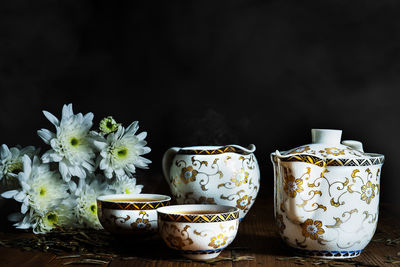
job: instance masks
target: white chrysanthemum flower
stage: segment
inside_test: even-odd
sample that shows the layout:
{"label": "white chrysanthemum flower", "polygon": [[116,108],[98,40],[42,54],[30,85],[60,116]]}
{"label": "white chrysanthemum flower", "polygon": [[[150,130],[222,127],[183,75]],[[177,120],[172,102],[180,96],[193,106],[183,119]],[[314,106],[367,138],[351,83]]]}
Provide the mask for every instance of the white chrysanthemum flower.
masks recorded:
{"label": "white chrysanthemum flower", "polygon": [[109,185],[109,188],[115,191],[116,194],[138,194],[142,191],[143,185],[137,185],[136,182],[136,178],[131,177],[133,178],[126,176],[128,175],[123,175],[122,177],[118,178]]}
{"label": "white chrysanthemum flower", "polygon": [[38,211],[34,209],[30,209],[26,214],[19,213],[19,212],[11,214],[8,217],[9,220],[17,223],[13,224],[17,229],[27,229],[32,228],[35,234],[41,234],[49,232],[57,226],[64,227],[72,227],[76,226],[76,218],[74,215],[73,211],[75,203],[72,198],[64,199],[60,204],[52,206],[48,211],[44,213]]}
{"label": "white chrysanthemum flower", "polygon": [[42,164],[37,156],[34,156],[32,161],[27,155],[22,156],[23,172],[18,173],[18,180],[21,186],[20,190],[11,190],[3,193],[1,196],[5,198],[12,198],[22,203],[21,208],[21,213],[25,214],[29,209],[33,209],[38,212],[45,213],[49,210],[51,206],[56,205],[69,196],[67,191],[68,189],[67,185],[61,180],[58,172],[50,171],[48,164]]}
{"label": "white chrysanthemum flower", "polygon": [[76,217],[73,212],[75,203],[72,198],[63,200],[59,205],[54,206],[45,213],[34,213],[32,217],[32,223],[31,221],[33,232],[36,234],[41,233],[45,233],[50,231],[58,226],[61,227],[71,227],[76,226]]}
{"label": "white chrysanthemum flower", "polygon": [[97,212],[97,197],[104,194],[108,194],[112,193],[105,182],[101,183],[95,178],[90,184],[86,183],[88,179],[85,180],[80,180],[78,187],[74,182],[70,181],[70,188],[71,192],[75,195],[75,202],[74,211],[78,224],[82,227],[87,227],[97,229],[103,229],[98,219]]}
{"label": "white chrysanthemum flower", "polygon": [[62,111],[62,117],[60,122],[54,115],[46,111],[42,111],[49,121],[56,126],[56,134],[46,129],[42,129],[38,131],[38,135],[42,138],[45,143],[51,145],[52,149],[48,150],[42,157],[43,162],[59,162],[59,170],[64,180],[68,182],[72,176],[76,176],[80,178],[85,178],[86,174],[85,170],[92,172],[94,163],[93,159],[95,156],[92,146],[92,139],[89,131],[92,126],[93,113],[88,113],[84,116],[80,113],[73,115],[72,104],[64,105]]}
{"label": "white chrysanthemum flower", "polygon": [[0,148],[0,180],[3,184],[7,186],[9,185],[18,184],[17,177],[19,172],[23,171],[22,156],[27,155],[31,158],[36,152],[35,147],[31,146],[26,147],[21,149],[18,147],[13,147],[9,148],[4,143]]}
{"label": "white chrysanthemum flower", "polygon": [[95,140],[94,144],[100,151],[100,156],[98,159],[100,162],[100,169],[104,171],[105,176],[112,179],[114,171],[117,177],[121,177],[124,175],[132,176],[136,167],[143,168],[147,168],[151,161],[140,156],[151,151],[150,147],[146,147],[147,142],[144,140],[148,134],[145,132],[135,135],[139,127],[137,121],[136,121],[126,128],[119,126],[117,132],[111,133],[106,138]]}

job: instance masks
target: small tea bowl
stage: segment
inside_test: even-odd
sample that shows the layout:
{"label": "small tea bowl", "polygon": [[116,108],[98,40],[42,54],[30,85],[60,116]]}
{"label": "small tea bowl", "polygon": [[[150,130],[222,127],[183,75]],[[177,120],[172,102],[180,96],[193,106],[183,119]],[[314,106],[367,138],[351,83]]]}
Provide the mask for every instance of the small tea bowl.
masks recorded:
{"label": "small tea bowl", "polygon": [[147,234],[156,233],[158,229],[157,218],[157,208],[170,205],[171,198],[169,196],[156,194],[112,194],[97,197],[97,207],[99,221],[106,230],[114,234]]}
{"label": "small tea bowl", "polygon": [[239,224],[239,208],[230,206],[210,204],[196,204],[188,205],[173,205],[166,207],[157,208],[158,218],[159,232],[162,238],[169,247],[179,251],[185,257],[192,259],[198,259],[202,260],[211,259],[217,257],[221,252],[225,248],[233,241],[237,233]]}

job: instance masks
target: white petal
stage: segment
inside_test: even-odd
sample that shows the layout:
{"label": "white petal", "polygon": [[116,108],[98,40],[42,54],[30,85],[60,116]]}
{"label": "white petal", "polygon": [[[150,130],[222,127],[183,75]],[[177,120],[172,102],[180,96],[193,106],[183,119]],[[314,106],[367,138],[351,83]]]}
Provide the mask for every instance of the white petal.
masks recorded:
{"label": "white petal", "polygon": [[64,180],[64,181],[69,182],[71,177],[71,175],[68,170],[68,168],[65,163],[66,162],[61,161],[60,163],[59,161],[59,170]]}
{"label": "white petal", "polygon": [[73,115],[72,104],[67,104],[69,105],[64,105],[62,111],[62,120],[66,120]]}
{"label": "white petal", "polygon": [[80,178],[84,178],[86,177],[86,173],[83,168],[82,168],[78,166],[73,166],[71,170],[71,174],[74,176],[76,176]]}
{"label": "white petal", "polygon": [[104,173],[107,178],[112,178],[113,169],[111,168],[106,168],[105,170],[104,168]]}
{"label": "white petal", "polygon": [[28,204],[27,206],[24,202],[21,206],[21,213],[24,214],[28,211]]}
{"label": "white petal", "polygon": [[69,188],[71,192],[75,192],[77,190],[77,186],[75,182],[71,181],[68,183]]}
{"label": "white petal", "polygon": [[20,192],[14,196],[14,199],[19,202],[23,202],[26,196],[27,195],[23,192]]}
{"label": "white petal", "polygon": [[83,131],[88,131],[92,126],[93,122],[92,121],[94,117],[93,113],[90,112],[88,113],[83,117],[83,121],[81,127],[85,130]]}
{"label": "white petal", "polygon": [[50,149],[42,155],[41,160],[42,158],[43,163],[56,162],[60,162],[63,158],[63,156],[59,154],[52,149]]}
{"label": "white petal", "polygon": [[23,167],[24,173],[28,175],[29,176],[31,172],[32,161],[31,160],[28,155],[24,155],[22,158]]}
{"label": "white petal", "polygon": [[102,159],[100,162],[100,169],[103,170],[107,169],[108,167],[107,160],[106,159]]}
{"label": "white petal", "polygon": [[7,146],[8,145],[3,144],[0,149],[0,157],[3,159],[11,157],[12,155],[10,151]]}
{"label": "white petal", "polygon": [[53,125],[58,126],[59,126],[59,121],[54,115],[47,111],[43,110],[43,113],[45,116]]}
{"label": "white petal", "polygon": [[144,185],[137,185],[135,188],[135,193],[141,193],[143,186]]}
{"label": "white petal", "polygon": [[83,162],[82,163],[82,167],[86,169],[90,172],[92,172],[96,169],[91,164],[85,161]]}
{"label": "white petal", "polygon": [[122,169],[116,169],[115,172],[117,176],[117,177],[121,177],[125,175],[125,171]]}
{"label": "white petal", "polygon": [[102,150],[107,146],[107,143],[105,142],[98,141],[94,141],[93,144],[97,149],[101,151]]}
{"label": "white petal", "polygon": [[142,154],[146,154],[150,152],[152,150],[148,147],[144,147],[142,148],[143,150]]}
{"label": "white petal", "polygon": [[143,132],[139,134],[138,133],[137,138],[140,140],[144,140],[146,138],[147,134],[147,132]]}
{"label": "white petal", "polygon": [[38,130],[37,133],[42,140],[47,144],[50,144],[50,141],[57,136],[52,132],[46,129],[40,129],[42,130]]}
{"label": "white petal", "polygon": [[132,173],[135,173],[136,169],[134,165],[135,164],[129,164],[124,168],[127,170]]}
{"label": "white petal", "polygon": [[138,123],[138,121],[135,121],[131,123],[126,129],[125,133],[128,135],[134,135],[139,128]]}
{"label": "white petal", "polygon": [[9,190],[11,191],[7,191],[1,194],[1,196],[4,198],[8,198],[6,199],[12,198],[20,192],[17,190]]}

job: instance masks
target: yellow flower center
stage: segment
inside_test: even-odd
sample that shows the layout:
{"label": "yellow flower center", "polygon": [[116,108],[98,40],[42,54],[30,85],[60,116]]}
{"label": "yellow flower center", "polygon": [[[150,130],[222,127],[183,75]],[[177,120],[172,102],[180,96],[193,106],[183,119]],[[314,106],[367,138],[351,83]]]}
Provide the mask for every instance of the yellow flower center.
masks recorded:
{"label": "yellow flower center", "polygon": [[46,193],[46,189],[43,187],[41,187],[39,193],[40,196],[44,196]]}
{"label": "yellow flower center", "polygon": [[78,146],[79,142],[79,140],[77,138],[73,137],[70,139],[70,144],[74,147]]}
{"label": "yellow flower center", "polygon": [[122,148],[118,150],[117,153],[118,157],[120,158],[124,158],[126,157],[128,153],[128,149],[126,148]]}
{"label": "yellow flower center", "polygon": [[90,211],[94,214],[96,214],[97,208],[95,204],[92,204],[90,207]]}
{"label": "yellow flower center", "polygon": [[7,170],[10,173],[18,174],[19,172],[23,171],[23,166],[22,161],[17,161],[19,162],[14,162],[9,164]]}
{"label": "yellow flower center", "polygon": [[58,217],[55,213],[51,213],[47,215],[47,220],[50,224],[54,224],[57,223],[58,219]]}

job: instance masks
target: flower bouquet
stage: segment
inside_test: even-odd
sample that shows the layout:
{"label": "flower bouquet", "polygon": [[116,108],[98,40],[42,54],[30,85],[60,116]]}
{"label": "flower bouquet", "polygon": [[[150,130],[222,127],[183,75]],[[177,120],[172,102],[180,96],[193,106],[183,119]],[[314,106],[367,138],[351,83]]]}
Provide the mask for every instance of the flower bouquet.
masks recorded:
{"label": "flower bouquet", "polygon": [[136,184],[135,172],[137,168],[147,168],[151,161],[141,156],[151,151],[145,140],[147,133],[143,132],[136,134],[139,128],[137,120],[125,128],[111,117],[107,117],[100,122],[99,131],[91,130],[94,117],[93,113],[81,114],[73,114],[72,104],[63,106],[61,120],[47,111],[43,111],[44,116],[57,128],[55,133],[43,128],[37,132],[40,138],[51,148],[40,156],[40,150],[32,146],[24,147],[9,147],[3,143],[0,149],[0,178],[2,197],[15,200],[21,203],[20,212],[10,214],[8,220],[15,222],[14,227],[21,229],[27,229],[32,228],[35,234],[48,232],[57,227],[87,228],[102,229],[97,217],[97,209],[96,198],[102,194],[123,193],[140,193],[143,186]]}

